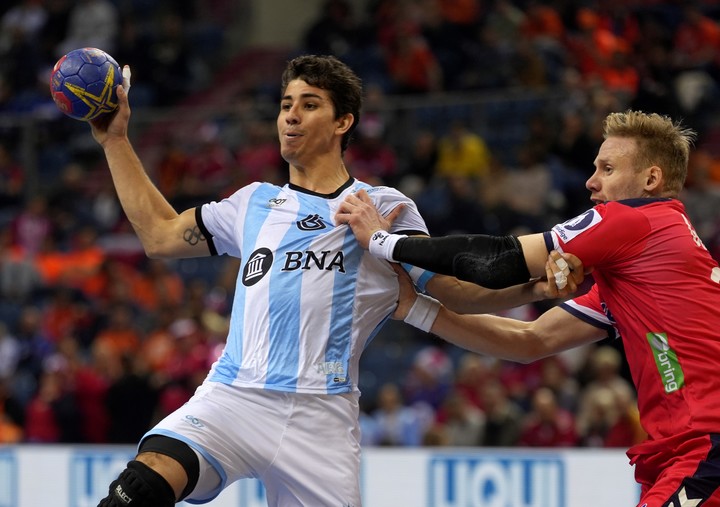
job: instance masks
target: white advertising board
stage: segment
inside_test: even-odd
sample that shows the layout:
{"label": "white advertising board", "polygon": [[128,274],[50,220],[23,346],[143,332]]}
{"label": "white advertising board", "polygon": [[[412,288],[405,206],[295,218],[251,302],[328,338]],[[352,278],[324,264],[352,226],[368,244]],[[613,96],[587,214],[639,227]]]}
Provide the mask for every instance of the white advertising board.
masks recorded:
{"label": "white advertising board", "polygon": [[[610,505],[632,506],[638,502],[639,488],[633,480],[633,470],[622,450],[442,448],[365,448],[361,480],[365,507],[606,507]],[[46,446],[23,445],[0,447],[0,507],[94,507],[107,492],[108,485],[134,456],[134,446]],[[233,484],[208,506],[216,507],[266,507],[264,489],[256,480],[245,480]]]}

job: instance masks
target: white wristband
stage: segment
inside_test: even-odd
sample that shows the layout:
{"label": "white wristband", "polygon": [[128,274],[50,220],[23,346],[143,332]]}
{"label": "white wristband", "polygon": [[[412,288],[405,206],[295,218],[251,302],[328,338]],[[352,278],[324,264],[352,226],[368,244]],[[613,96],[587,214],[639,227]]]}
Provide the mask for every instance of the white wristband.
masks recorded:
{"label": "white wristband", "polygon": [[429,332],[436,318],[441,307],[440,303],[432,297],[422,294],[418,294],[414,303],[404,320],[404,322],[425,332]]}
{"label": "white wristband", "polygon": [[377,230],[371,237],[369,243],[369,252],[375,256],[389,261],[394,262],[392,255],[396,244],[401,238],[407,237],[406,235],[394,234],[389,233],[383,230]]}

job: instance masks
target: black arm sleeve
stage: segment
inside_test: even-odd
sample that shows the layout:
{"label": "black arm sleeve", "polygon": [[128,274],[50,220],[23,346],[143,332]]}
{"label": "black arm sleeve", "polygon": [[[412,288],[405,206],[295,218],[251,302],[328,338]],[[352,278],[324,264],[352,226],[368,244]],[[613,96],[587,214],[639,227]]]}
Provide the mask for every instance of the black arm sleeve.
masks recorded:
{"label": "black arm sleeve", "polygon": [[513,236],[467,235],[452,235],[450,236],[433,238],[423,237],[409,237],[399,240],[393,251],[394,260],[407,263],[440,274],[448,275],[492,289],[499,289],[527,282],[531,278],[519,240]]}

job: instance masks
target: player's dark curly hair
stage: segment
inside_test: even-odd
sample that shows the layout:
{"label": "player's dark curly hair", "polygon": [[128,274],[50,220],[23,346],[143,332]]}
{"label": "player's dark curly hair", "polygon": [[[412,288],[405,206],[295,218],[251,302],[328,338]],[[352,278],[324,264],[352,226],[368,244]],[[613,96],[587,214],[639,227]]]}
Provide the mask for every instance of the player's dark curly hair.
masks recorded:
{"label": "player's dark curly hair", "polygon": [[342,152],[346,150],[352,135],[359,122],[362,103],[362,86],[360,78],[344,63],[335,57],[327,55],[303,55],[289,61],[285,70],[282,75],[281,96],[283,95],[290,81],[300,79],[315,87],[328,91],[334,107],[336,119],[348,113],[352,114],[354,118],[353,124],[343,136],[341,143]]}

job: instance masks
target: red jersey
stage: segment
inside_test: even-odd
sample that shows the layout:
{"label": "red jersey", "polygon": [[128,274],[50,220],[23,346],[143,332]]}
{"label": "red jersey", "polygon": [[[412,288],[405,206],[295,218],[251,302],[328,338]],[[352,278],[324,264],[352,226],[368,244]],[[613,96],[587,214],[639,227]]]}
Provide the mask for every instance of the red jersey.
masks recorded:
{"label": "red jersey", "polygon": [[663,451],[692,434],[720,433],[720,269],[698,237],[687,216],[683,204],[676,199],[658,198],[625,200],[598,205],[576,218],[555,226],[545,237],[547,248],[576,254],[587,267],[593,267],[594,284],[588,293],[563,304],[563,308],[587,322],[620,333],[637,393],[641,421],[649,439],[628,451],[630,456]]}

